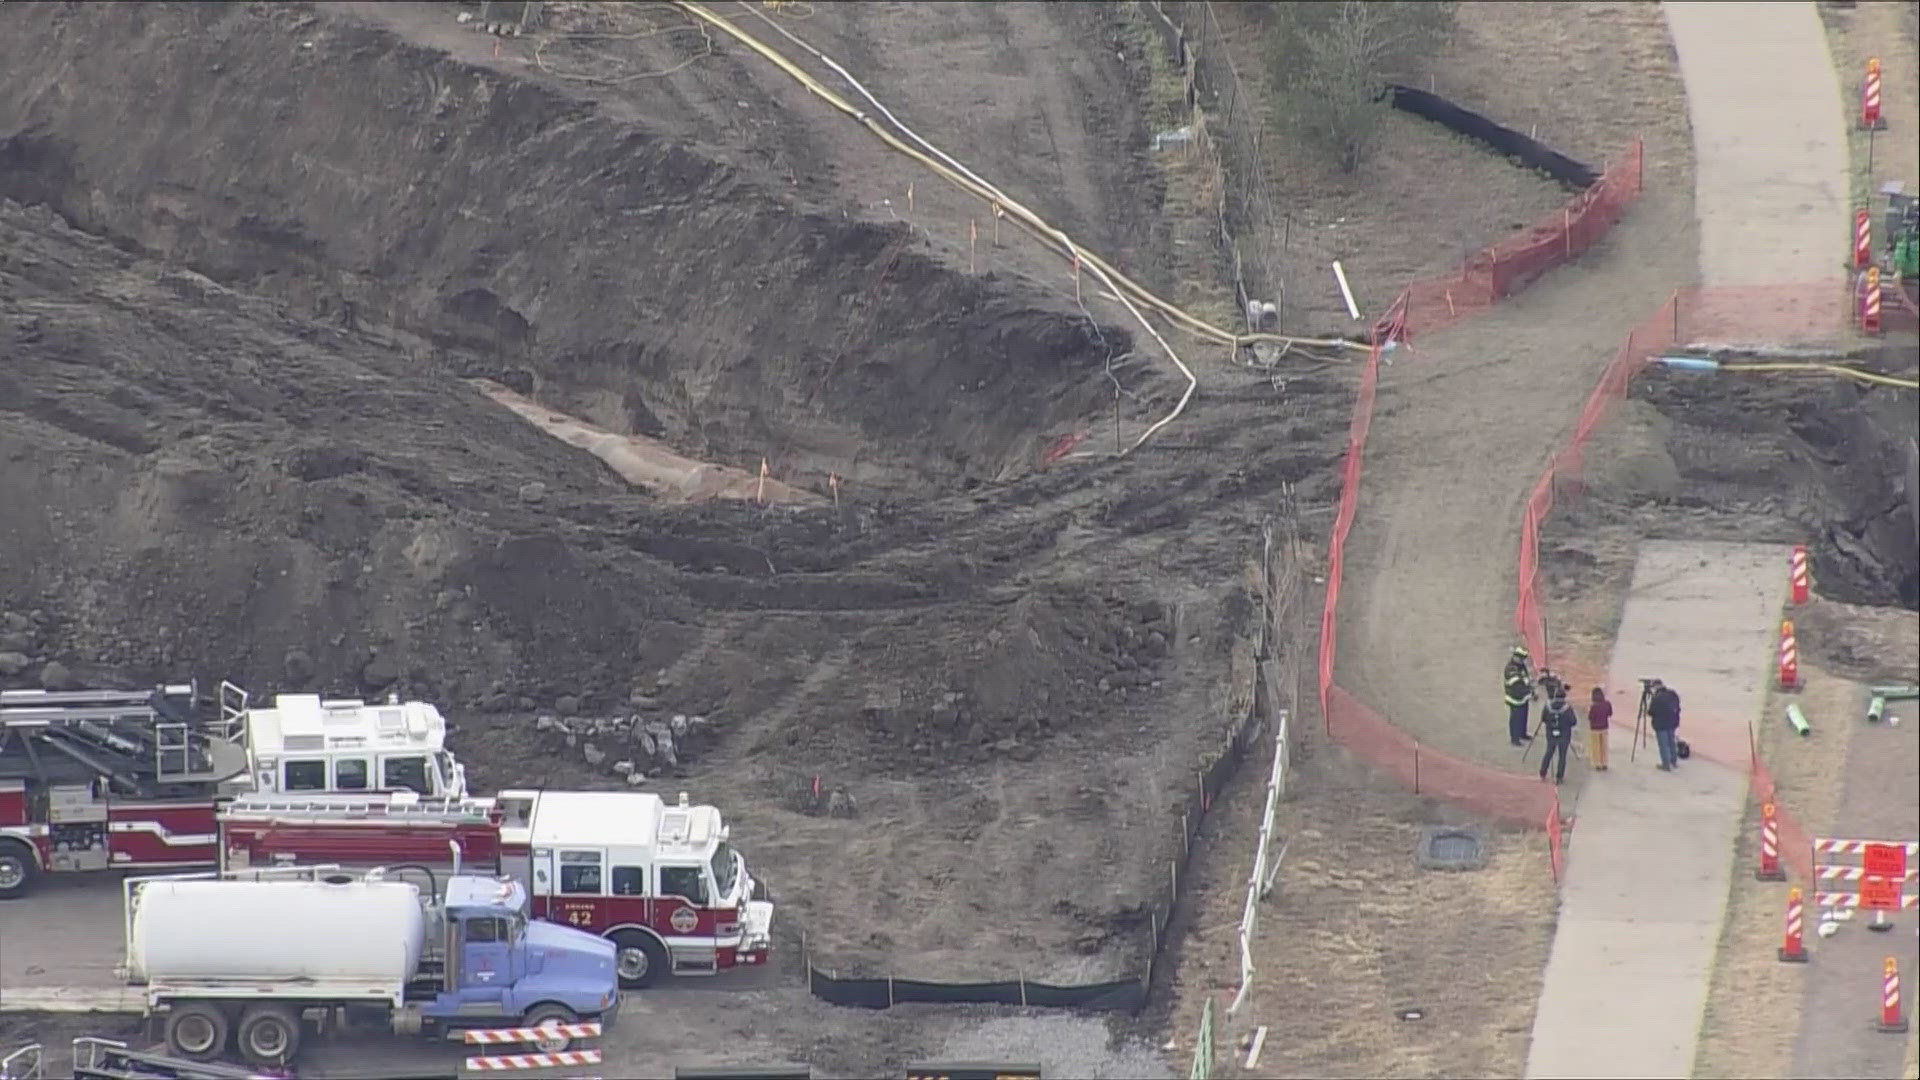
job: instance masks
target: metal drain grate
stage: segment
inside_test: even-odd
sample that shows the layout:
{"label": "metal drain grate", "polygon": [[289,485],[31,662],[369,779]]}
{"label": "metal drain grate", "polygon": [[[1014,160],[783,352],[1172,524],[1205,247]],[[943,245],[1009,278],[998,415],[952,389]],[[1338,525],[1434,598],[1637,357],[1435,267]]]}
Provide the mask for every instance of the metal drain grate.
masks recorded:
{"label": "metal drain grate", "polygon": [[1417,860],[1422,868],[1445,870],[1476,870],[1484,865],[1484,851],[1481,837],[1477,830],[1466,828],[1435,828],[1428,830],[1421,840]]}

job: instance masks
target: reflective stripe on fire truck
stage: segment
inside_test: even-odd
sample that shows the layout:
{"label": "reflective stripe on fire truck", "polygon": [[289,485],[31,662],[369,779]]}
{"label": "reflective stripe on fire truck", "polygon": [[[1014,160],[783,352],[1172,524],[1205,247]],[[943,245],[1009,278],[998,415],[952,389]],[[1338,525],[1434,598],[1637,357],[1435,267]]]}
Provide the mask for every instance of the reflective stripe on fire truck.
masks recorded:
{"label": "reflective stripe on fire truck", "polygon": [[146,833],[157,837],[164,843],[170,846],[201,846],[215,844],[217,835],[210,833],[173,833],[157,822],[149,821],[117,821],[108,822],[109,831],[119,833]]}

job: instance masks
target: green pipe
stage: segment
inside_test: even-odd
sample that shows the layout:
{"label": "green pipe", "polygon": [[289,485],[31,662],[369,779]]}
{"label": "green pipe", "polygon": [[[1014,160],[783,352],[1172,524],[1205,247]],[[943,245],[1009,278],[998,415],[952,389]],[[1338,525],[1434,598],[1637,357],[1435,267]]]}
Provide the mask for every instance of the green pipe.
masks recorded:
{"label": "green pipe", "polygon": [[1867,712],[1867,722],[1876,723],[1880,722],[1883,716],[1886,702],[1884,697],[1876,695],[1871,700]]}
{"label": "green pipe", "polygon": [[1874,686],[1870,688],[1873,695],[1891,700],[1903,700],[1920,698],[1920,685],[1910,684],[1903,685],[1893,684]]}
{"label": "green pipe", "polygon": [[1811,734],[1810,726],[1803,713],[1798,703],[1789,703],[1786,710],[1786,718],[1800,736],[1805,737]]}

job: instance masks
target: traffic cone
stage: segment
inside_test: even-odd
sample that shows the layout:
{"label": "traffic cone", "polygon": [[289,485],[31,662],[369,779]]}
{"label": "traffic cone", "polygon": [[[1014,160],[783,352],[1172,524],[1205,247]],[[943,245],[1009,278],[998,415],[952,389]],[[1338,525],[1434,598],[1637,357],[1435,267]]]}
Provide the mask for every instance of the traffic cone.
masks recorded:
{"label": "traffic cone", "polygon": [[1793,886],[1788,894],[1783,945],[1778,951],[1778,959],[1783,962],[1806,962],[1807,958],[1803,940],[1803,906],[1801,889]]}
{"label": "traffic cone", "polygon": [[1791,620],[1783,620],[1781,630],[1781,642],[1779,663],[1780,671],[1780,684],[1783,689],[1797,689],[1801,686],[1798,671],[1797,635]]}
{"label": "traffic cone", "polygon": [[1881,316],[1882,300],[1879,267],[1869,267],[1866,272],[1865,285],[1861,301],[1861,327],[1864,332],[1877,335],[1881,332],[1882,324]]}
{"label": "traffic cone", "polygon": [[1779,683],[1782,690],[1797,689],[1799,685],[1797,659],[1797,645],[1792,620],[1783,620],[1781,627],[1781,633],[1779,659]]}
{"label": "traffic cone", "polygon": [[1854,270],[1864,270],[1872,264],[1871,238],[1871,212],[1865,208],[1856,209],[1854,236]]}
{"label": "traffic cone", "polygon": [[1866,129],[1876,129],[1882,126],[1881,73],[1881,66],[1878,58],[1870,58],[1868,62],[1862,90],[1862,103],[1861,126]]}
{"label": "traffic cone", "polygon": [[1775,804],[1769,801],[1763,804],[1762,811],[1760,850],[1760,864],[1755,876],[1759,881],[1780,881],[1786,879],[1779,862],[1778,847],[1778,825]]}
{"label": "traffic cone", "polygon": [[1900,991],[1900,979],[1897,961],[1894,957],[1888,957],[1884,960],[1882,1005],[1878,1028],[1883,1033],[1906,1033],[1909,1026],[1901,1008]]}
{"label": "traffic cone", "polygon": [[1796,606],[1806,604],[1810,598],[1810,576],[1807,550],[1805,544],[1798,544],[1793,547],[1790,563],[1790,577],[1791,603]]}

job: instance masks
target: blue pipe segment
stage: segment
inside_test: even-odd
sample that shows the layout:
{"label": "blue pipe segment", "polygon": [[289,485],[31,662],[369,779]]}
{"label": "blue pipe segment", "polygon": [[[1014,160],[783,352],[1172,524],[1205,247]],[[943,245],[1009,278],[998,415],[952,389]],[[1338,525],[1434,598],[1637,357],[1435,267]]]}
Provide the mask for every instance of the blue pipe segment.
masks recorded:
{"label": "blue pipe segment", "polygon": [[1708,358],[1673,356],[1658,356],[1656,361],[1676,370],[1705,373],[1717,373],[1720,369],[1719,361]]}

